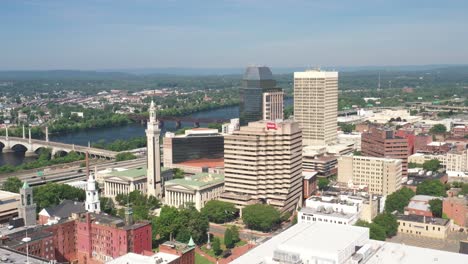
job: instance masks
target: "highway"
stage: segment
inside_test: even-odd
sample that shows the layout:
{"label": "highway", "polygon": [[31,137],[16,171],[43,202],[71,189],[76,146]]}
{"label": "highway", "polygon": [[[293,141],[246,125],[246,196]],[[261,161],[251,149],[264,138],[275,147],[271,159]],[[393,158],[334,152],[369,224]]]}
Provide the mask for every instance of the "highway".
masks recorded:
{"label": "highway", "polygon": [[[48,171],[44,171],[43,176],[46,179],[41,179],[37,174],[37,172],[33,172],[29,171],[22,174],[15,175],[22,181],[28,180],[29,185],[33,186],[38,185],[44,184],[48,182],[62,182],[78,180],[82,180],[86,179],[86,172],[85,168],[76,165],[67,168]],[[97,167],[97,170],[103,170],[107,168],[136,168],[141,167],[146,165],[146,158],[141,158],[132,160],[117,162],[113,161],[109,161],[93,164],[95,165],[90,166],[90,170],[94,170],[95,166]],[[0,185],[5,181],[7,177],[0,176]],[[48,169],[46,168],[41,168],[41,170]]]}

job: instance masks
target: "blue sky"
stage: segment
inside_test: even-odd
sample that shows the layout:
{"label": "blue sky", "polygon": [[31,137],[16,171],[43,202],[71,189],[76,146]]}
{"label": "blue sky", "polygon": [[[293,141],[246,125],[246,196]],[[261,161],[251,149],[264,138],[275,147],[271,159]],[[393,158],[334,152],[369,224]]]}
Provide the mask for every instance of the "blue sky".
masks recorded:
{"label": "blue sky", "polygon": [[223,67],[241,67],[251,64],[263,64],[275,67],[398,65],[439,64],[468,64],[468,1],[448,0],[285,0],[91,0],[70,1],[66,0],[0,0],[0,70],[47,69],[108,69],[131,68],[182,67],[204,68]]}

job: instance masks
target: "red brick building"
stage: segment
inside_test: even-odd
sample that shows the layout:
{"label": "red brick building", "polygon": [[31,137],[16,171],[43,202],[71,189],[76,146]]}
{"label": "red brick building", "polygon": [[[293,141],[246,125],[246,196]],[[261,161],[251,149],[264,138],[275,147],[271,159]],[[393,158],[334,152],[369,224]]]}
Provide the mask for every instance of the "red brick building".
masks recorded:
{"label": "red brick building", "polygon": [[307,199],[308,198],[314,193],[317,191],[317,172],[313,171],[303,171],[303,195],[303,199]]}
{"label": "red brick building", "polygon": [[414,153],[416,153],[420,151],[425,149],[428,144],[432,142],[432,136],[427,134],[420,134],[415,136],[414,147]]}
{"label": "red brick building", "polygon": [[415,143],[416,137],[414,133],[414,131],[400,129],[395,132],[395,136],[407,139],[408,145],[408,151],[409,155],[411,155],[415,153]]}
{"label": "red brick building", "polygon": [[122,219],[115,217],[103,214],[86,213],[81,215],[76,221],[77,258],[79,263],[87,264],[94,263],[105,263],[105,262],[123,255],[129,252],[140,254],[144,251],[151,251],[152,247],[152,232],[150,222],[132,223],[125,223]]}
{"label": "red brick building", "polygon": [[379,157],[386,158],[394,158],[402,160],[402,176],[405,177],[407,176],[407,160],[409,155],[408,144],[408,139],[401,137],[396,136],[394,131],[389,129],[373,127],[367,132],[362,133],[361,140],[361,151],[363,156]]}
{"label": "red brick building", "polygon": [[462,138],[468,135],[468,125],[458,125],[453,127],[451,132],[454,137],[458,137]]}
{"label": "red brick building", "polygon": [[173,264],[194,264],[195,262],[195,248],[194,246],[190,246],[186,244],[175,241],[167,241],[159,246],[159,252],[171,254],[179,256],[179,258],[173,262],[175,263]]}
{"label": "red brick building", "polygon": [[454,223],[460,226],[468,227],[468,202],[466,198],[452,197],[448,197],[450,198],[445,198],[443,202],[443,212],[446,216],[454,221]]}

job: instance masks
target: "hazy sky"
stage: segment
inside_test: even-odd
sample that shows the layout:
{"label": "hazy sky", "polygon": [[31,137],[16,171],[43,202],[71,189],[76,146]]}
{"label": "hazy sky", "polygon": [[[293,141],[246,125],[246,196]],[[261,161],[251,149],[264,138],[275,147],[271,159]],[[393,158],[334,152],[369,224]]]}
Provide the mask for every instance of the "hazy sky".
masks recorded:
{"label": "hazy sky", "polygon": [[0,70],[33,69],[95,69],[163,67],[242,67],[249,64],[263,64],[275,67],[328,66],[443,64],[468,64],[468,1],[464,0],[247,0],[74,0],[26,0],[0,0]]}

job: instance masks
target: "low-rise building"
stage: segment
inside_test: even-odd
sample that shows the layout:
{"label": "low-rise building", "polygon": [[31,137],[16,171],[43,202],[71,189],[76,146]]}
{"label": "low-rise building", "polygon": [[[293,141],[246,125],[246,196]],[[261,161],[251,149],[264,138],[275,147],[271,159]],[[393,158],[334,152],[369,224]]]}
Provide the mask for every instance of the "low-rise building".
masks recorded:
{"label": "low-rise building", "polygon": [[11,219],[18,216],[18,208],[20,200],[20,194],[6,191],[0,191],[0,223],[7,222]]}
{"label": "low-rise building", "polygon": [[338,133],[338,143],[341,144],[351,145],[352,144],[354,149],[360,151],[361,149],[361,133],[357,132],[353,132],[351,133]]}
{"label": "low-rise building", "polygon": [[65,219],[69,219],[73,214],[77,214],[86,212],[85,206],[84,202],[73,201],[69,200],[63,200],[59,205],[42,209],[39,213],[39,224],[41,225],[57,223],[59,221]]}
{"label": "low-rise building", "polygon": [[452,219],[454,223],[460,226],[464,227],[468,227],[468,198],[463,196],[461,197],[449,197],[444,199],[443,202],[443,214],[445,214],[448,218]]}
{"label": "low-rise building", "polygon": [[415,215],[419,215],[429,217],[433,217],[432,211],[430,209],[429,201],[436,199],[441,199],[441,198],[433,196],[425,195],[416,195],[411,198],[411,199],[407,207],[405,207],[405,214]]}
{"label": "low-rise building", "polygon": [[468,255],[444,251],[428,249],[387,242],[371,240],[369,238],[369,228],[341,225],[333,225],[321,222],[313,223],[299,223],[274,236],[230,263],[235,264],[268,264],[291,263],[325,263],[346,264],[350,263],[369,264],[379,263],[384,264],[392,264],[396,263],[403,264],[426,263],[468,263]]}
{"label": "low-rise building", "polygon": [[448,219],[437,218],[429,217],[418,215],[397,215],[398,229],[397,233],[402,234],[418,236],[439,239],[446,239],[450,228],[450,220]]}
{"label": "low-rise building", "polygon": [[442,166],[446,166],[446,155],[440,154],[428,154],[420,153],[416,153],[408,157],[408,163],[424,164],[424,162],[435,159],[440,161]]}
{"label": "low-rise building", "polygon": [[306,199],[310,197],[317,189],[317,172],[313,171],[311,171],[303,170],[303,194],[303,198]]}
{"label": "low-rise building", "polygon": [[[142,192],[143,194],[147,194],[147,169],[143,167],[138,168],[118,171],[110,171],[104,179],[104,196],[114,199],[119,194],[128,194],[133,191],[137,190]],[[165,168],[161,168],[161,177],[166,181],[172,179],[172,170]]]}
{"label": "low-rise building", "polygon": [[464,173],[468,171],[468,150],[464,149],[466,150],[460,151],[452,151],[447,153],[446,158],[446,169],[447,171]]}
{"label": "low-rise building", "polygon": [[175,179],[165,182],[165,204],[177,207],[184,205],[187,203],[193,203],[198,210],[204,207],[205,203],[211,200],[218,199],[224,190],[224,175],[219,174],[199,173],[192,176],[187,176],[183,179]]}
{"label": "low-rise building", "polygon": [[195,264],[195,244],[193,243],[186,244],[175,241],[167,241],[159,246],[159,251],[151,255],[143,255],[132,253],[128,253],[113,260],[106,263],[108,264],[145,264],[149,263],[164,264]]}

